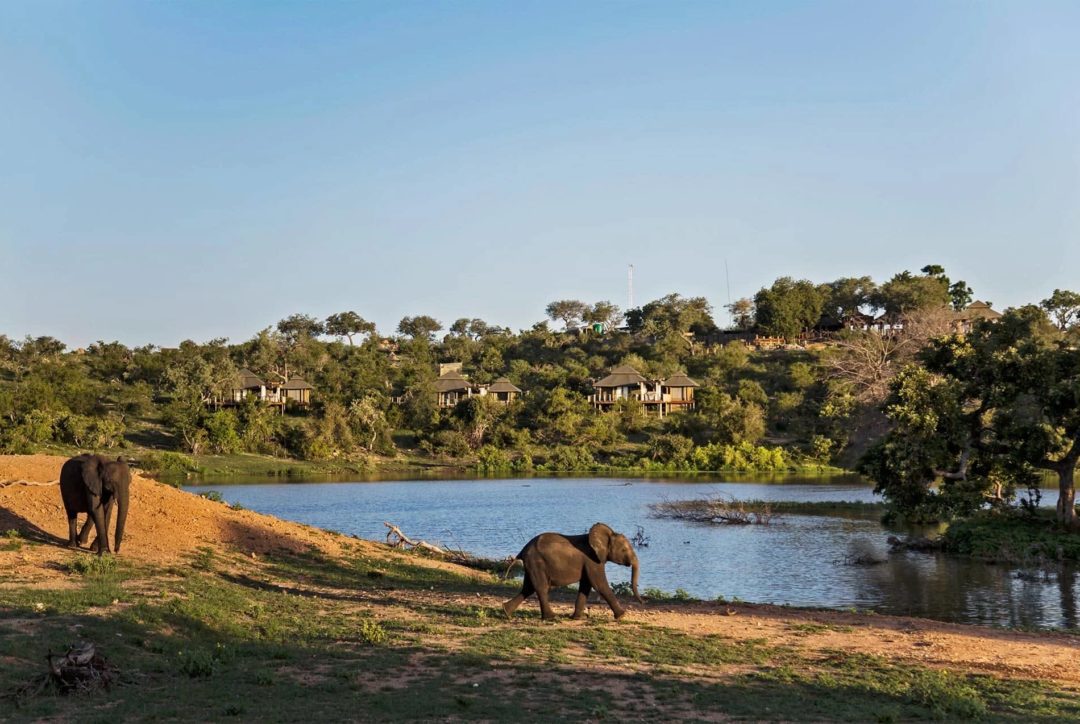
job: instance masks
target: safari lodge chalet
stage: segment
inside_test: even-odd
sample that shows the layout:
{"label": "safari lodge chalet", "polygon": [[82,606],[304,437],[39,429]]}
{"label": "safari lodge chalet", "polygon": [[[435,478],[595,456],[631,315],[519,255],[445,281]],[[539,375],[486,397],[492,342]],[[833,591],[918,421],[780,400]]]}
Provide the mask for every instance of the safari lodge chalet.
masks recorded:
{"label": "safari lodge chalet", "polygon": [[452,408],[464,399],[480,396],[491,396],[500,403],[508,405],[520,397],[523,391],[503,376],[490,384],[473,383],[463,376],[456,364],[438,377],[435,383],[438,408]]}
{"label": "safari lodge chalet", "polygon": [[269,406],[278,408],[279,412],[283,412],[288,404],[306,408],[311,404],[311,393],[314,387],[300,377],[293,377],[280,383],[268,383],[247,368],[241,368],[237,373],[228,395],[214,401],[215,407],[227,407],[240,405],[245,399],[254,398]]}
{"label": "safari lodge chalet", "polygon": [[654,413],[661,417],[674,412],[694,409],[694,389],[700,386],[698,382],[680,373],[663,380],[649,380],[631,366],[625,365],[613,368],[607,376],[594,383],[595,393],[589,398],[594,408],[601,411],[611,409],[620,399],[627,399],[641,404],[647,413]]}

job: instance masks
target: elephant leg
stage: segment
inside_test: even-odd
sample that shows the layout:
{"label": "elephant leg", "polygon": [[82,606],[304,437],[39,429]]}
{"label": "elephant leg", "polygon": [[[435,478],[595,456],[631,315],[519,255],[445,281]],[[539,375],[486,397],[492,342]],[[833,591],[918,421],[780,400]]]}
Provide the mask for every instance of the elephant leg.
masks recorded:
{"label": "elephant leg", "polygon": [[94,524],[97,537],[95,545],[98,556],[106,552],[110,552],[107,538],[107,534],[105,526],[105,517],[103,508],[100,504],[91,508],[90,514]]}
{"label": "elephant leg", "polygon": [[614,618],[617,620],[621,618],[626,614],[625,610],[618,601],[617,598],[606,581],[606,576],[593,581],[591,581],[598,591],[611,608],[614,614]]}
{"label": "elephant leg", "polygon": [[535,590],[528,574],[526,573],[521,591],[514,597],[503,604],[503,610],[507,617],[510,617],[515,610],[520,606],[523,601],[535,592]]}
{"label": "elephant leg", "polygon": [[571,619],[581,619],[585,612],[589,594],[591,590],[591,585],[587,575],[584,574],[579,584],[579,588],[575,604],[575,609]]}
{"label": "elephant leg", "polygon": [[78,535],[78,542],[80,546],[84,546],[88,543],[91,528],[94,523],[93,515],[89,514],[81,530]]}
{"label": "elephant leg", "polygon": [[68,546],[72,548],[78,548],[80,543],[86,541],[82,541],[79,535],[77,521],[77,513],[69,513],[67,516],[68,527],[69,531]]}
{"label": "elephant leg", "polygon": [[551,587],[547,575],[542,573],[536,577],[533,583],[541,609],[541,615],[543,620],[553,620],[555,616],[549,601],[549,594]]}

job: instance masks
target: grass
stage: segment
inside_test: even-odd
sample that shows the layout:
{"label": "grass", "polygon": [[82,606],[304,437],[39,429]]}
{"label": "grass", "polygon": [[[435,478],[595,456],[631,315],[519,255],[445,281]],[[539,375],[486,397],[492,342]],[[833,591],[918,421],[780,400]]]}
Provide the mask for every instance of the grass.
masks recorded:
{"label": "grass", "polygon": [[[52,588],[5,586],[0,591],[0,692],[9,692],[44,670],[43,656],[79,640],[92,641],[121,672],[120,686],[91,698],[40,696],[1,706],[12,720],[89,718],[211,720],[233,717],[280,721],[312,718],[387,721],[474,719],[497,721],[572,718],[616,720],[703,719],[902,721],[922,719],[1024,721],[1056,721],[1080,718],[1080,695],[1037,682],[965,675],[841,651],[813,656],[768,641],[693,634],[626,620],[614,622],[603,605],[581,624],[540,622],[534,606],[521,609],[510,622],[494,607],[468,601],[477,593],[506,597],[517,585],[479,581],[448,571],[424,567],[410,557],[330,559],[316,553],[277,555],[254,561],[241,555],[203,548],[179,566],[152,567],[117,558],[76,554],[67,585]],[[806,635],[843,627],[793,624]]]}
{"label": "grass", "polygon": [[0,551],[16,551],[21,550],[23,542],[22,537],[18,530],[10,529],[0,535]]}

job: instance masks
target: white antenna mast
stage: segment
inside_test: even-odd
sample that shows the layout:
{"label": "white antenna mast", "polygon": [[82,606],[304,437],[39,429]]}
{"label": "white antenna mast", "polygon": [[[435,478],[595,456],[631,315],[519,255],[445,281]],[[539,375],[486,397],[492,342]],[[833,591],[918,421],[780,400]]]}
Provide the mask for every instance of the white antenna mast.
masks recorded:
{"label": "white antenna mast", "polygon": [[734,315],[731,309],[731,300],[730,277],[727,260],[725,257],[724,262],[726,285],[727,303],[727,307],[729,319],[729,325],[734,324]]}
{"label": "white antenna mast", "polygon": [[628,309],[634,309],[633,281],[633,275],[634,267],[631,263],[628,270]]}

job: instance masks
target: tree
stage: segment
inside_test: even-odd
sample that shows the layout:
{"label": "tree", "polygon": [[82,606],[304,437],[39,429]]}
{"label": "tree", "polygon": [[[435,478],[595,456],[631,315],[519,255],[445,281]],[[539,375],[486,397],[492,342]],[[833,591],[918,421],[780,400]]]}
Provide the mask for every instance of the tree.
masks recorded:
{"label": "tree", "polygon": [[869,276],[841,278],[827,284],[827,296],[823,311],[827,315],[838,321],[845,319],[860,313],[863,308],[873,308],[873,300],[878,286]]}
{"label": "tree", "polygon": [[578,326],[585,315],[590,309],[587,304],[578,300],[560,300],[549,303],[545,309],[546,315],[554,321],[562,321],[565,329],[567,329]]}
{"label": "tree", "polygon": [[605,330],[617,327],[622,320],[623,316],[618,306],[608,301],[599,301],[586,310],[582,315],[582,321],[587,324],[601,324]]}
{"label": "tree", "polygon": [[324,324],[310,315],[300,314],[294,314],[278,322],[277,329],[284,337],[288,346],[293,347],[313,339],[326,332]]}
{"label": "tree", "polygon": [[1067,290],[1055,289],[1050,297],[1040,302],[1041,307],[1061,331],[1066,331],[1080,320],[1080,293]]}
{"label": "tree", "polygon": [[405,316],[399,323],[397,330],[399,333],[408,336],[414,340],[420,340],[431,341],[434,335],[443,328],[442,323],[430,316],[423,315],[413,317]]}
{"label": "tree", "polygon": [[325,333],[339,337],[343,336],[347,338],[350,346],[354,345],[353,336],[359,334],[373,334],[376,328],[374,323],[369,322],[353,311],[331,314],[326,320],[324,325]]}
{"label": "tree", "polygon": [[949,286],[949,295],[954,311],[959,311],[963,309],[971,303],[973,298],[973,291],[964,280],[959,280]]}
{"label": "tree", "polygon": [[757,325],[767,334],[791,339],[797,337],[802,331],[814,327],[821,318],[828,292],[828,288],[821,288],[806,280],[796,281],[789,277],[780,277],[768,288],[762,288],[754,297]]}
{"label": "tree", "polygon": [[326,331],[322,322],[308,315],[300,314],[295,314],[278,322],[277,327],[283,347],[281,352],[284,365],[284,372],[282,376],[287,380],[289,376],[289,360],[302,348]]}
{"label": "tree", "polygon": [[1075,472],[1080,455],[1080,351],[1061,343],[1061,336],[1037,306],[1008,310],[996,323],[980,322],[966,337],[946,336],[935,339],[921,355],[925,368],[911,367],[895,379],[884,409],[895,427],[864,461],[863,468],[877,483],[879,490],[902,508],[935,508],[948,515],[970,514],[988,499],[994,504],[1005,504],[1016,486],[1030,483],[1034,468],[1055,472],[1059,483],[1058,522],[1076,528]]}
{"label": "tree", "polygon": [[711,387],[703,387],[697,391],[694,411],[683,415],[679,422],[685,432],[703,443],[739,444],[743,442],[756,443],[765,433],[765,417],[763,409],[757,404],[733,397],[722,390]]}
{"label": "tree", "polygon": [[351,402],[348,409],[348,417],[354,433],[362,440],[364,445],[369,452],[373,452],[380,437],[388,438],[390,434],[390,427],[376,395],[368,394]]}
{"label": "tree", "polygon": [[735,327],[740,330],[749,330],[753,328],[755,319],[755,310],[753,300],[746,298],[741,298],[725,306],[731,315]]}
{"label": "tree", "polygon": [[876,308],[884,310],[885,314],[894,319],[910,312],[933,307],[945,307],[952,302],[949,279],[944,274],[943,268],[937,265],[930,265],[923,268],[924,275],[916,276],[907,271],[896,274],[887,282],[879,287],[873,298],[872,305]]}

